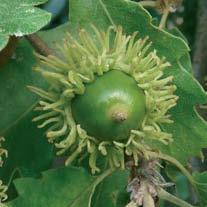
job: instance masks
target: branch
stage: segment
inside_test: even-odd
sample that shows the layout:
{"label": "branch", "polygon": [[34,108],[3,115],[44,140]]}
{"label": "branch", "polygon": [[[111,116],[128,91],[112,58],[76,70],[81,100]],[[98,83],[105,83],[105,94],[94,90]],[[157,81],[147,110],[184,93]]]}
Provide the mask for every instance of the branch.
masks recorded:
{"label": "branch", "polygon": [[199,0],[199,5],[198,14],[197,19],[198,17],[197,26],[196,36],[195,47],[195,51],[193,59],[193,66],[195,75],[198,80],[202,83],[204,83],[204,78],[203,78],[207,73],[207,49],[207,29],[206,25],[207,19],[207,1],[205,0]]}
{"label": "branch", "polygon": [[46,44],[39,36],[35,34],[30,34],[32,35],[25,36],[26,38],[30,43],[36,51],[37,52],[42,55],[44,56],[48,56],[54,54],[53,52]]}

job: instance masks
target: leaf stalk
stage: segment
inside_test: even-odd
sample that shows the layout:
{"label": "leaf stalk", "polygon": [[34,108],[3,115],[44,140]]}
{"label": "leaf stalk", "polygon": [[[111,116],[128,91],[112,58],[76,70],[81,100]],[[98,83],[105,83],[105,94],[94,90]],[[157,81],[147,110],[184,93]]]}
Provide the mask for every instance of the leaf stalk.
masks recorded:
{"label": "leaf stalk", "polygon": [[158,192],[158,194],[159,198],[170,202],[178,206],[183,207],[195,207],[181,199],[171,194],[164,190],[165,189],[160,188]]}

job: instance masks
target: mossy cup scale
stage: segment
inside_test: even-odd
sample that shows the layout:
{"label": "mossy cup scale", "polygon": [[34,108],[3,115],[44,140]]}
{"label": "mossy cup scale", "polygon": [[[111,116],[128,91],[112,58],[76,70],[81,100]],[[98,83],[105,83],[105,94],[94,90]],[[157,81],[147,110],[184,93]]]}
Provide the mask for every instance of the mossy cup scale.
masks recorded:
{"label": "mossy cup scale", "polygon": [[145,115],[146,108],[145,104],[145,96],[143,90],[138,87],[136,82],[134,79],[123,72],[115,70],[112,70],[99,77],[97,77],[95,81],[86,85],[85,91],[83,95],[79,95],[74,98],[72,102],[72,111],[75,121],[91,136],[99,138],[101,140],[109,141],[114,140],[122,140],[127,139],[132,129],[138,129],[142,122]]}

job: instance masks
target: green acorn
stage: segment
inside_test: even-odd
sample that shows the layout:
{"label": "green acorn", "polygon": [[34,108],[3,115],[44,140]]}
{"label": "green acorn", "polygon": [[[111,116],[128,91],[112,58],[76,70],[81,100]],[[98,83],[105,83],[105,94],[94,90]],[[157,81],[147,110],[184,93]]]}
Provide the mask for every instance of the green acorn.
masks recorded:
{"label": "green acorn", "polygon": [[112,70],[107,72],[102,76],[98,77],[93,83],[86,85],[85,93],[82,95],[78,95],[72,102],[72,110],[74,117],[75,121],[80,124],[82,128],[86,130],[88,134],[101,140],[108,141],[114,140],[115,141],[121,140],[125,140],[130,134],[131,129],[135,129],[141,126],[141,124],[145,115],[145,98],[144,93],[142,89],[138,87],[136,82],[133,78],[122,72],[117,70]]}
{"label": "green acorn", "polygon": [[133,156],[136,165],[138,162],[139,155],[147,156],[147,150],[150,150],[146,143],[151,139],[167,144],[172,140],[172,136],[161,129],[160,125],[164,123],[172,123],[168,110],[176,105],[177,96],[173,94],[177,87],[172,82],[173,76],[163,77],[163,71],[171,65],[163,58],[158,57],[155,50],[153,51],[151,45],[147,37],[144,39],[139,39],[136,32],[130,36],[124,34],[122,28],[113,26],[109,27],[107,31],[100,31],[92,25],[93,33],[89,33],[82,29],[79,33],[79,40],[75,39],[72,35],[68,34],[63,46],[59,46],[60,56],[51,56],[45,57],[38,55],[40,59],[40,65],[35,69],[49,82],[50,86],[47,91],[34,87],[29,88],[41,97],[39,105],[36,109],[42,111],[42,114],[32,120],[35,121],[44,121],[37,127],[41,127],[49,126],[46,132],[49,142],[53,142],[58,149],[57,155],[68,153],[68,158],[66,161],[66,165],[72,162],[76,157],[85,152],[89,153],[89,164],[93,173],[100,170],[96,165],[96,160],[99,155],[104,156],[107,160],[110,168],[119,167],[124,168],[124,155]]}

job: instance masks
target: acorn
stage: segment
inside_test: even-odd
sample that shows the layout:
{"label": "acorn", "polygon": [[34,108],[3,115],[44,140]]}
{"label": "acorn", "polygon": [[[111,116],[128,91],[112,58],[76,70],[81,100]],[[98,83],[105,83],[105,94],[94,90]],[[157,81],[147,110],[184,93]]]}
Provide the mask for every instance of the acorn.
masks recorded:
{"label": "acorn", "polygon": [[142,89],[138,87],[136,82],[133,78],[122,72],[117,70],[110,70],[110,71],[99,77],[92,83],[86,85],[85,91],[83,95],[79,95],[72,101],[71,105],[74,118],[77,123],[79,123],[82,128],[85,129],[90,136],[96,137],[100,140],[104,141],[108,141],[115,140],[113,141],[123,140],[127,138],[130,134],[131,129],[135,129],[142,125],[141,124],[145,115],[145,97],[144,93]]}
{"label": "acorn", "polygon": [[138,164],[139,156],[147,155],[146,152],[151,149],[147,144],[152,139],[167,144],[172,140],[172,135],[162,130],[161,124],[172,123],[168,111],[176,105],[177,97],[174,93],[177,87],[172,83],[173,76],[164,77],[164,70],[171,65],[165,58],[160,58],[152,47],[148,37],[142,39],[137,37],[137,31],[131,35],[125,35],[121,26],[110,26],[106,31],[102,31],[93,26],[92,27],[93,32],[81,29],[77,39],[69,33],[64,41],[64,45],[58,46],[59,54],[58,56],[51,55],[47,57],[37,55],[40,60],[39,64],[35,70],[39,72],[45,80],[49,83],[50,87],[46,90],[31,86],[30,89],[41,97],[39,104],[36,109],[43,113],[36,117],[32,121],[42,121],[38,127],[40,128],[48,126],[46,133],[49,142],[54,143],[58,150],[57,154],[60,155],[64,153],[68,154],[66,165],[70,164],[75,159],[86,152],[89,154],[89,164],[93,173],[101,171],[96,164],[96,160],[98,156],[103,156],[107,161],[109,167],[114,168],[125,168],[124,160],[125,156],[132,156],[136,165]]}

